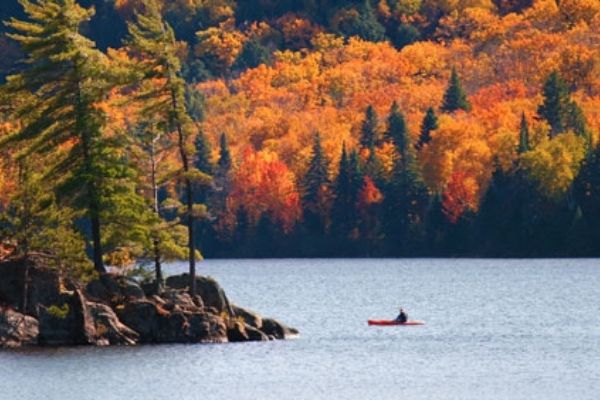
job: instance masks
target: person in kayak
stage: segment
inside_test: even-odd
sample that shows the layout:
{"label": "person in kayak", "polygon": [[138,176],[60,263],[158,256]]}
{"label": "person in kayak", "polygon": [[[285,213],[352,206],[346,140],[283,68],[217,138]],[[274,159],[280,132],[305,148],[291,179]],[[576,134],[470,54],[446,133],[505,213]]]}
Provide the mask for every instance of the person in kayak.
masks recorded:
{"label": "person in kayak", "polygon": [[400,322],[401,323],[406,323],[408,319],[407,313],[405,312],[403,308],[400,308],[399,313],[400,314],[396,317],[396,321]]}

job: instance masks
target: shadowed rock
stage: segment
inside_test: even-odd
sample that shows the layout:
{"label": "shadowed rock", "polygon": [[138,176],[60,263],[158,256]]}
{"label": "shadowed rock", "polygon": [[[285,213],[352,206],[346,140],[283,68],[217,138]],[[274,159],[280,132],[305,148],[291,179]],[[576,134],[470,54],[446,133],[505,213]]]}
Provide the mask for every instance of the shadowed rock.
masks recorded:
{"label": "shadowed rock", "polygon": [[15,347],[36,345],[39,332],[39,328],[38,321],[34,318],[17,312],[12,309],[5,307],[0,307],[0,347]]}

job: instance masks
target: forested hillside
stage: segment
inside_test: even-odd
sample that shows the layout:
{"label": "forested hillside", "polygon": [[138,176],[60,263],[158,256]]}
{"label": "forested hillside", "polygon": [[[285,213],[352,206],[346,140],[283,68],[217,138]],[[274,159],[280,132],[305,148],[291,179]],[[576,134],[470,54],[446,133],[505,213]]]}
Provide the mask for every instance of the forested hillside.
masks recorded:
{"label": "forested hillside", "polygon": [[12,1],[0,4],[0,18],[8,22],[2,29],[0,71],[6,81],[1,90],[0,123],[2,234],[3,251],[42,251],[85,264],[89,254],[100,272],[104,264],[123,265],[152,261],[159,271],[162,260],[187,258],[193,267],[196,248],[209,257],[364,256],[600,256],[600,0],[313,0],[291,1],[259,0],[76,0]]}

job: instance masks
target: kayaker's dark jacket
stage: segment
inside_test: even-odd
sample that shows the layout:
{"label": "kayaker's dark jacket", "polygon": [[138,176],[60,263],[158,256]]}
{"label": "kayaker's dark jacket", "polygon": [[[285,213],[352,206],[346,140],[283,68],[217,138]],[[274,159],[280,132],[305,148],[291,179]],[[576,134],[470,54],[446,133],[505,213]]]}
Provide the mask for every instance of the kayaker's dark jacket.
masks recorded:
{"label": "kayaker's dark jacket", "polygon": [[408,318],[406,313],[403,311],[397,316],[396,320],[401,323],[403,323],[407,322]]}

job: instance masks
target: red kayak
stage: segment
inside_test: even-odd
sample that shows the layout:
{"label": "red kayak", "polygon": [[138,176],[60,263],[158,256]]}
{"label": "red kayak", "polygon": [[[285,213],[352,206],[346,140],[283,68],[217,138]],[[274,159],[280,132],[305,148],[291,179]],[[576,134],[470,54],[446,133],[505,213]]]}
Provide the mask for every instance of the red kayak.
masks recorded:
{"label": "red kayak", "polygon": [[424,325],[425,323],[424,321],[414,320],[409,320],[403,323],[400,322],[396,320],[368,320],[368,325],[385,326],[409,326]]}

